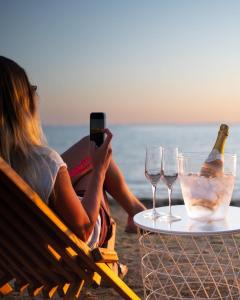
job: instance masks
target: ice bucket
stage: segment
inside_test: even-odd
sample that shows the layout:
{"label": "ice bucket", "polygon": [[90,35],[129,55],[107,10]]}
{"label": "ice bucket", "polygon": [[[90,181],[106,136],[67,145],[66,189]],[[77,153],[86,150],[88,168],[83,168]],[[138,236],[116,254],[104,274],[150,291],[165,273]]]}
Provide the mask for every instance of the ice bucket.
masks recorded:
{"label": "ice bucket", "polygon": [[236,154],[225,153],[224,158],[224,167],[222,176],[214,177],[208,177],[200,176],[201,167],[208,156],[208,153],[180,153],[178,157],[179,173],[179,178],[183,197],[187,212],[190,218],[201,221],[211,221],[225,219],[231,199],[234,186],[236,171]]}

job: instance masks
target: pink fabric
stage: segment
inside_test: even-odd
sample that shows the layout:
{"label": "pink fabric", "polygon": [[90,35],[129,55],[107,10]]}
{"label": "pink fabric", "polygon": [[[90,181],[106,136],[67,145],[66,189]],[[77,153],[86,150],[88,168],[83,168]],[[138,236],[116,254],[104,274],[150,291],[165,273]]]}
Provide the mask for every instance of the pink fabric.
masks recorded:
{"label": "pink fabric", "polygon": [[92,170],[92,165],[90,156],[88,156],[83,159],[82,159],[78,165],[72,169],[68,171],[70,176],[70,177],[79,176],[79,175],[81,176],[85,174],[91,170]]}

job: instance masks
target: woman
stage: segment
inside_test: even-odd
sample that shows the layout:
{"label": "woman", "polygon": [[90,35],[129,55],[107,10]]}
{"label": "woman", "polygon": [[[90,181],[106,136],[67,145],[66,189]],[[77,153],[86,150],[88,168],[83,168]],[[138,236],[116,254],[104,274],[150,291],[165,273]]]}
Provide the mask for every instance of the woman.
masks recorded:
{"label": "woman", "polygon": [[[105,130],[106,138],[102,146],[98,148],[86,137],[64,153],[62,157],[56,152],[47,146],[44,137],[38,115],[36,87],[31,85],[24,69],[10,59],[0,56],[0,154],[29,184],[41,197],[46,203],[54,209],[77,236],[88,243],[91,248],[105,245],[108,238],[111,221],[107,204],[105,191],[109,192],[129,214],[126,231],[134,231],[135,229],[132,219],[133,215],[145,208],[134,195],[130,192],[120,171],[112,159],[111,141],[112,135],[108,129]],[[84,161],[84,172],[70,172],[76,170],[81,170]]]}

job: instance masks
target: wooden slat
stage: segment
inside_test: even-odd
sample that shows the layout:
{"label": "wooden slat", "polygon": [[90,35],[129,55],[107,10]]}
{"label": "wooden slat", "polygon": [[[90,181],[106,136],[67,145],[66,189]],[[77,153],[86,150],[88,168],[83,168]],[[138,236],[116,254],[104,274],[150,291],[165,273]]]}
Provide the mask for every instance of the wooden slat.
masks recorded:
{"label": "wooden slat", "polygon": [[67,300],[75,300],[79,299],[80,295],[82,289],[84,284],[84,280],[80,280],[82,281],[79,281],[70,285],[70,287],[69,287],[65,297],[62,299]]}
{"label": "wooden slat", "polygon": [[78,256],[77,252],[76,252],[70,247],[66,247],[65,249],[69,256],[70,255],[71,257],[75,257]]}
{"label": "wooden slat", "polygon": [[[66,260],[66,264],[70,266],[74,271],[88,282],[94,281],[99,285],[101,280],[101,276],[96,272],[94,270],[94,273],[89,273],[83,272],[83,269],[86,269],[90,267],[88,266],[84,266],[85,261],[82,261],[83,254],[84,253],[80,252],[81,256],[81,257],[76,256],[74,262],[71,258],[69,261],[69,253],[72,259],[72,253],[76,253],[77,252],[72,249],[71,251],[68,250],[72,247],[66,247],[66,249],[68,254],[67,256],[65,252],[63,252],[63,246],[58,245],[59,241],[55,235],[53,239],[48,235],[44,234],[41,238],[45,238],[45,240],[47,236],[49,238],[48,242],[49,242],[55,247],[57,251],[59,251],[62,257],[62,258]],[[13,209],[14,211],[19,213],[19,217],[23,219],[31,226],[41,235],[42,229],[43,226],[44,228],[44,224],[41,225],[41,226],[36,223],[36,217],[38,216],[33,216],[33,213],[27,212],[27,209],[22,207],[18,202],[13,203],[13,201],[10,201],[5,204],[9,204],[9,208]],[[90,253],[91,262],[90,260],[91,265],[91,269],[95,269],[94,264]],[[76,248],[76,244],[75,246],[76,250],[81,251],[83,249]],[[80,243],[84,243],[80,240],[79,241]],[[64,239],[68,240],[66,236]],[[58,243],[55,243],[57,239]],[[89,249],[87,245],[85,246]]]}
{"label": "wooden slat", "polygon": [[[4,221],[9,223],[8,224],[9,231],[12,227],[11,235],[15,237],[18,241],[19,248],[24,247],[25,251],[29,252],[29,247],[32,253],[28,255],[34,256],[34,259],[41,269],[45,265],[45,269],[49,271],[54,268],[55,272],[61,275],[54,275],[55,279],[59,282],[63,281],[70,281],[74,279],[74,277],[71,273],[66,271],[52,256],[53,255],[47,255],[46,251],[47,245],[44,250],[40,243],[41,239],[37,239],[36,233],[33,232],[31,227],[26,227],[19,219],[17,215],[13,213],[13,211],[9,209],[5,214],[2,210],[5,204],[1,203],[0,212]],[[7,207],[4,208],[7,209]],[[11,221],[12,218],[12,223]]]}
{"label": "wooden slat", "polygon": [[107,242],[107,246],[106,248],[110,250],[114,250],[115,249],[116,235],[116,222],[112,220],[111,225],[111,235]]}
{"label": "wooden slat", "polygon": [[12,288],[8,283],[12,278],[12,276],[10,275],[5,274],[5,272],[1,271],[0,284],[0,295],[6,295],[12,292],[13,289]]}
{"label": "wooden slat", "polygon": [[51,255],[56,259],[54,260],[60,261],[61,260],[61,256],[52,246],[48,244],[47,247],[47,249]]}
{"label": "wooden slat", "polygon": [[1,296],[5,296],[9,294],[13,291],[12,287],[7,283],[4,285],[0,286],[0,294]]}
{"label": "wooden slat", "polygon": [[[111,235],[107,242],[107,247],[105,247],[109,250],[113,250],[113,252],[115,248],[116,236],[116,222],[113,220],[111,220]],[[114,261],[113,263],[108,263],[108,266],[113,270],[115,265]],[[103,283],[104,286],[104,279],[103,281],[102,279],[101,284]]]}
{"label": "wooden slat", "polygon": [[9,193],[16,196],[19,200],[14,203],[20,202],[30,208],[34,214],[35,217],[39,217],[43,223],[49,226],[56,236],[78,253],[78,255],[81,259],[81,262],[85,264],[87,269],[96,271],[107,280],[108,280],[110,284],[124,299],[141,299],[104,263],[94,263],[91,256],[90,249],[87,245],[76,237],[47,206],[39,197],[8,165],[4,160],[0,159],[0,179],[2,184],[0,186],[4,185]]}
{"label": "wooden slat", "polygon": [[[6,250],[2,245],[1,247],[1,243],[0,244],[1,249],[0,258],[0,262],[1,266],[13,276],[13,278],[15,278],[20,281],[23,281],[32,282],[33,280],[34,279],[27,274],[20,268],[15,264],[11,257],[7,256],[6,256],[5,252]],[[1,240],[0,241],[1,242]]]}
{"label": "wooden slat", "polygon": [[44,285],[31,285],[27,288],[29,296],[31,297],[35,297],[39,295],[42,291],[42,290],[44,287]]}
{"label": "wooden slat", "polygon": [[[79,275],[89,282],[91,282],[93,278],[92,279],[93,274],[88,274],[79,266],[81,265],[76,263],[76,259],[73,260],[73,257],[68,255],[65,251],[66,246],[62,246],[65,244],[59,245],[59,242],[60,244],[58,237],[54,235],[54,238],[50,236],[50,229],[43,232],[44,227],[45,229],[45,224],[38,225],[37,220],[37,216],[34,216],[33,213],[27,211],[27,208],[23,207],[20,203],[11,201],[6,201],[3,197],[2,202],[5,202],[5,205],[8,205],[9,209],[15,210],[13,211],[18,214],[18,218],[25,221],[27,224],[33,228],[35,232],[37,232],[41,239],[45,240],[45,241],[53,246],[59,253],[62,257],[62,258],[71,269],[78,275]],[[1,185],[0,187],[0,193],[1,191]],[[5,190],[4,193],[6,193]]]}
{"label": "wooden slat", "polygon": [[51,299],[57,291],[57,290],[59,286],[57,285],[54,286],[44,287],[42,291],[42,296],[43,294],[44,299]]}
{"label": "wooden slat", "polygon": [[7,233],[10,237],[9,236],[8,241],[11,237],[11,241],[15,247],[17,253],[21,253],[22,257],[27,257],[27,262],[25,265],[26,267],[26,264],[32,266],[36,272],[36,273],[40,273],[41,277],[48,282],[61,282],[63,279],[55,273],[51,272],[51,271],[44,261],[39,259],[32,249],[27,242],[28,241],[21,240],[14,230],[13,231],[12,227],[10,223],[5,223],[6,219],[3,215],[1,218],[0,226],[0,230],[4,230],[4,227],[7,228]]}
{"label": "wooden slat", "polygon": [[63,298],[66,294],[70,286],[70,283],[66,283],[64,284],[60,284],[58,288],[57,292],[59,296],[59,297]]}
{"label": "wooden slat", "polygon": [[[47,279],[40,273],[38,272],[37,271],[38,266],[33,262],[32,258],[28,257],[19,249],[15,248],[15,241],[12,240],[1,232],[1,241],[0,243],[5,245],[7,249],[7,251],[6,255],[11,254],[11,256],[16,263],[18,262],[18,266],[24,268],[29,273],[37,280],[43,284],[43,285],[47,285],[48,283]],[[1,224],[0,226],[0,231],[1,229]]]}
{"label": "wooden slat", "polygon": [[104,248],[96,248],[91,251],[94,261],[97,262],[111,263],[119,261],[117,253],[115,251]]}
{"label": "wooden slat", "polygon": [[28,288],[30,284],[28,282],[22,281],[21,282],[16,280],[16,281],[14,285],[14,290],[17,292],[22,293]]}
{"label": "wooden slat", "polygon": [[[34,267],[30,264],[26,260],[20,252],[19,249],[14,249],[14,244],[10,243],[9,242],[6,238],[4,234],[1,231],[1,238],[0,243],[1,251],[2,251],[1,255],[8,263],[12,268],[13,270],[17,270],[18,274],[20,274],[24,277],[19,277],[28,280],[30,283],[35,282],[39,282],[44,285],[45,284],[47,284],[46,280],[39,274],[35,271]],[[32,275],[27,275],[30,274]]]}
{"label": "wooden slat", "polygon": [[[44,239],[60,252],[60,253],[66,264],[67,265],[73,269],[71,270],[76,272],[75,273],[83,277],[88,281],[91,281],[92,277],[92,275],[88,277],[88,273],[87,275],[77,263],[76,265],[76,260],[74,260],[64,251],[64,247],[59,245],[57,241],[57,238],[53,238],[50,236],[50,232],[46,233],[47,229],[45,232],[42,231],[44,226],[41,226],[35,223],[34,222],[34,218],[33,216],[28,214],[27,212],[22,210],[22,209],[19,205],[15,205],[11,207],[16,210],[20,213],[19,217],[29,222],[29,226],[32,226],[39,235],[41,239]],[[64,265],[62,261],[63,266],[64,268]],[[8,203],[12,203],[11,201]]]}

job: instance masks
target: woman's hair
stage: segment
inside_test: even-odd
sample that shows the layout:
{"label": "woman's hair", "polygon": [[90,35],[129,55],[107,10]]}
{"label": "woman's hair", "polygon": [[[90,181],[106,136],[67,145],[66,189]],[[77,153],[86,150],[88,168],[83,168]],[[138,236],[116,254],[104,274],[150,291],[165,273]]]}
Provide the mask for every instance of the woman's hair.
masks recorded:
{"label": "woman's hair", "polygon": [[18,171],[24,169],[26,172],[26,167],[27,161],[31,158],[33,149],[36,146],[45,144],[45,140],[38,116],[36,99],[33,88],[30,83],[25,70],[13,61],[0,55],[0,154],[12,167]]}

